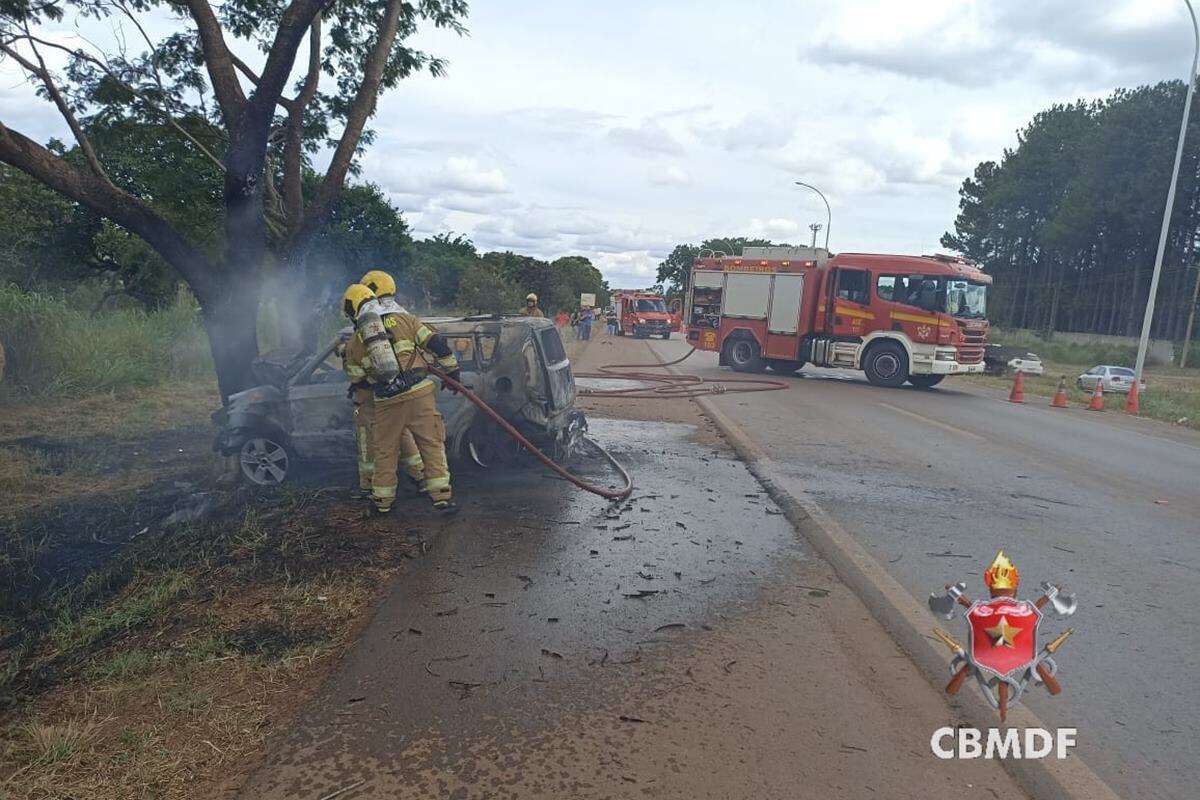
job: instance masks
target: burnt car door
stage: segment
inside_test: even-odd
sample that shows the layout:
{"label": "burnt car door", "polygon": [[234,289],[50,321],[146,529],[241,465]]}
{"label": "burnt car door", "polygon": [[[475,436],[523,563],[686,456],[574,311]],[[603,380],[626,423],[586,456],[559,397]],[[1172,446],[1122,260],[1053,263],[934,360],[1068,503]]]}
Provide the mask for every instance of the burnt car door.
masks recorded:
{"label": "burnt car door", "polygon": [[334,352],[332,343],[307,362],[293,377],[288,388],[289,432],[292,446],[301,458],[311,460],[337,460],[354,457],[353,406],[348,397],[349,379],[341,369],[340,359]]}

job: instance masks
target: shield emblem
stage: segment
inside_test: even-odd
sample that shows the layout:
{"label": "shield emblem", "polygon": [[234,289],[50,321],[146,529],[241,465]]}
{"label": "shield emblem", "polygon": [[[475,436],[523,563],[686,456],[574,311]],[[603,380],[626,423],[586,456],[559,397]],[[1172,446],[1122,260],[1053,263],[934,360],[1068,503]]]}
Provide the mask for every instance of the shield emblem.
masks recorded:
{"label": "shield emblem", "polygon": [[1023,672],[1031,667],[1037,654],[1037,633],[1043,614],[1032,602],[1005,597],[1001,597],[983,601],[978,601],[971,606],[966,615],[969,626],[969,657],[984,675],[1013,683],[1020,682]]}

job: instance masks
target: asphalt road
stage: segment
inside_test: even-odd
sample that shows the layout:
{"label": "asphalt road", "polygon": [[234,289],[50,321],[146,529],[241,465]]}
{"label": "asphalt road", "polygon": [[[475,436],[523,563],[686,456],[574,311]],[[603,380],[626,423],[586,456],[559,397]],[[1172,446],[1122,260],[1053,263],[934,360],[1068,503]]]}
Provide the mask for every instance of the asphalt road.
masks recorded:
{"label": "asphalt road", "polygon": [[[1010,554],[1022,575],[1021,596],[1037,597],[1042,580],[1059,582],[1079,596],[1079,610],[1067,624],[1050,618],[1043,629],[1055,633],[1070,624],[1077,631],[1057,656],[1064,693],[1053,699],[1037,686],[1025,696],[1029,707],[1051,726],[1079,727],[1079,755],[1121,795],[1140,798],[1192,798],[1200,781],[1200,633],[1191,604],[1200,586],[1200,437],[1187,430],[1109,413],[1050,409],[1039,398],[1018,406],[994,393],[948,379],[936,391],[873,388],[857,373],[808,367],[786,392],[723,396],[716,400],[807,494],[848,529],[918,599],[951,581],[964,580],[972,597],[985,593],[981,574],[1000,547]],[[713,378],[727,373],[713,354],[697,353],[679,368]],[[651,343],[664,358],[675,358],[687,351],[683,341]],[[961,636],[966,628],[960,620],[952,631]]]}

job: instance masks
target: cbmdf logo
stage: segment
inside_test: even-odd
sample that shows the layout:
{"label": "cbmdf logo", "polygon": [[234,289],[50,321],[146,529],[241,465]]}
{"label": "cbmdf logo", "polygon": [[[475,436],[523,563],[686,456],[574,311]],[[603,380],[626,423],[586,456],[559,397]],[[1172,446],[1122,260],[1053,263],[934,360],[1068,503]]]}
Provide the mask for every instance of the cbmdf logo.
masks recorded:
{"label": "cbmdf logo", "polygon": [[1018,599],[1019,571],[1001,550],[983,575],[990,597],[975,602],[965,595],[966,583],[946,584],[944,593],[931,593],[928,601],[931,612],[951,621],[961,608],[966,627],[966,648],[947,633],[935,627],[933,632],[955,653],[950,668],[953,675],[946,687],[947,694],[956,694],[966,679],[973,677],[985,697],[998,712],[1002,723],[1009,708],[1017,704],[1030,683],[1043,684],[1052,696],[1061,693],[1061,687],[1055,676],[1058,670],[1053,655],[1074,630],[1069,628],[1042,646],[1042,625],[1047,613],[1061,619],[1071,616],[1077,608],[1076,596],[1063,593],[1060,586],[1045,582],[1041,584],[1042,596],[1033,601]]}

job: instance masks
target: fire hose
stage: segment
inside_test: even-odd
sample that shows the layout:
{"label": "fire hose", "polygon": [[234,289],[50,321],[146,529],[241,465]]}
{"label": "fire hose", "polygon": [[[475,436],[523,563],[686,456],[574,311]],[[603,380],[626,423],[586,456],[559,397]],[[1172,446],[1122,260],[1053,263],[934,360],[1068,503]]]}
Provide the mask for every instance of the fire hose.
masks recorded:
{"label": "fire hose", "polygon": [[622,465],[606,450],[587,436],[582,438],[600,453],[617,471],[621,476],[625,485],[619,490],[608,489],[594,485],[578,477],[560,465],[532,443],[511,424],[468,387],[435,366],[426,362],[426,369],[440,379],[453,390],[460,393],[549,469],[575,486],[609,500],[616,501],[625,500],[632,492],[633,486],[631,477]]}
{"label": "fire hose", "polygon": [[655,386],[642,385],[624,388],[606,389],[581,389],[580,394],[591,397],[640,398],[658,399],[667,398],[691,398],[716,394],[788,390],[791,384],[782,380],[767,378],[747,378],[727,377],[718,382],[711,382],[698,375],[659,374],[636,371],[623,372],[618,370],[661,369],[678,364],[690,357],[697,350],[693,348],[676,360],[657,364],[616,364],[600,366],[597,372],[575,372],[576,377],[631,380],[644,384],[660,384]]}

